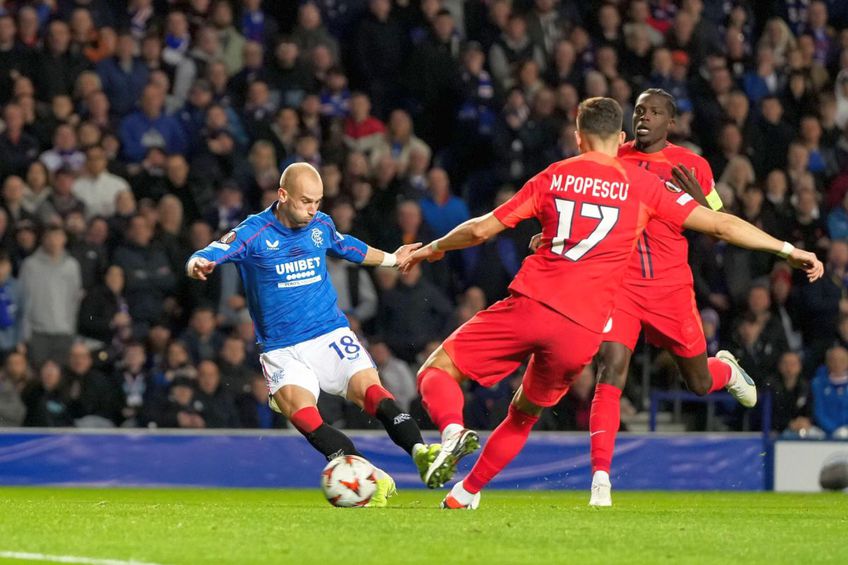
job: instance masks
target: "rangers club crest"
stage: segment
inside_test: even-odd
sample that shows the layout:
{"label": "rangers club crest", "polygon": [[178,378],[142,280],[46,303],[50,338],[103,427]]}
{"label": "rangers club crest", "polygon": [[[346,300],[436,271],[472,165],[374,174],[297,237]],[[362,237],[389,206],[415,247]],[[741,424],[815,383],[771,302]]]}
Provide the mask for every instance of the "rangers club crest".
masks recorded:
{"label": "rangers club crest", "polygon": [[316,247],[323,247],[323,236],[321,230],[318,228],[313,228],[311,234],[311,238],[313,242]]}
{"label": "rangers club crest", "polygon": [[223,244],[229,244],[233,242],[236,238],[236,232],[231,230],[223,235],[218,241]]}

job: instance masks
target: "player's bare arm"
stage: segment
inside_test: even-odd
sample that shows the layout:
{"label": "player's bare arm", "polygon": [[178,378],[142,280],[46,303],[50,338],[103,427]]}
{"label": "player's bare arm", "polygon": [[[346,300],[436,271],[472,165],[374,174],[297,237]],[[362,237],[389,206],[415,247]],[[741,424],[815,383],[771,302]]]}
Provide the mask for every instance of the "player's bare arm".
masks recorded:
{"label": "player's bare arm", "polygon": [[824,270],[823,265],[813,253],[796,248],[787,242],[783,242],[773,237],[751,224],[733,215],[718,213],[702,206],[694,209],[683,223],[685,228],[708,234],[743,248],[773,253],[783,258],[794,268],[805,270],[810,283],[822,277]]}
{"label": "player's bare arm", "polygon": [[412,244],[401,245],[394,253],[389,253],[369,246],[365,258],[361,264],[365,266],[377,266],[393,268],[397,267],[413,253],[423,245],[420,241]]}
{"label": "player's bare arm", "polygon": [[446,251],[462,249],[481,244],[506,229],[507,227],[491,213],[468,220],[459,225],[444,236],[419,249],[407,257],[403,262],[399,261],[399,269],[403,272],[407,272],[415,265],[424,260],[433,261],[440,260]]}
{"label": "player's bare arm", "polygon": [[679,164],[672,168],[672,173],[675,185],[688,194],[703,207],[711,208],[705,196],[703,188],[695,176],[693,171],[682,165]]}
{"label": "player's bare arm", "polygon": [[213,271],[216,265],[215,263],[201,257],[194,257],[187,263],[186,268],[187,275],[191,278],[199,280],[206,281],[208,277]]}

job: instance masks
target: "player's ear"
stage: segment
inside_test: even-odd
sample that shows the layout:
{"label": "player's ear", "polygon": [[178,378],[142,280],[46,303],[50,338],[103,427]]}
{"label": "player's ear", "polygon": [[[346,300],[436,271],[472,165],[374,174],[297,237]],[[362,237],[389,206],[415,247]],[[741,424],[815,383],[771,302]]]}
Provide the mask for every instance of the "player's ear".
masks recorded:
{"label": "player's ear", "polygon": [[280,186],[278,190],[278,195],[280,202],[285,202],[288,198],[288,193],[286,189],[284,187]]}
{"label": "player's ear", "polygon": [[575,129],[574,134],[577,147],[582,150],[581,145],[582,141],[581,136],[579,132],[579,130]]}
{"label": "player's ear", "polygon": [[620,131],[618,136],[619,140],[619,146],[625,143],[626,139],[626,133],[624,130]]}

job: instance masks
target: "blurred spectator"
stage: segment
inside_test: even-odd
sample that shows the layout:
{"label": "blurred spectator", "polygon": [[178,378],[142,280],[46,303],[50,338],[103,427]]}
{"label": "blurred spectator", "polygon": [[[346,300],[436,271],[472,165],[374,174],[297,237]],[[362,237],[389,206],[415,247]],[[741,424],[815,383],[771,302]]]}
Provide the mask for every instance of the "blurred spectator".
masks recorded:
{"label": "blurred spectator", "polygon": [[236,227],[247,215],[244,206],[242,193],[240,187],[233,181],[225,181],[218,191],[217,197],[212,205],[206,212],[204,216],[205,220],[212,226],[215,233],[222,234]]}
{"label": "blurred spectator", "polygon": [[144,408],[151,403],[154,393],[154,388],[151,376],[145,369],[145,349],[139,342],[131,342],[126,344],[122,354],[115,367],[115,376],[122,393],[122,401],[121,416],[124,426],[138,426],[146,423],[142,418]]}
{"label": "blurred spectator", "polygon": [[297,45],[291,37],[280,38],[274,51],[274,59],[270,67],[270,85],[277,93],[277,97],[282,106],[297,107],[307,92],[313,89],[313,82],[308,65],[300,57],[300,51]]}
{"label": "blurred spectator", "polygon": [[799,354],[792,352],[787,352],[781,355],[777,368],[777,374],[771,375],[765,384],[773,395],[774,408],[772,424],[772,429],[776,431],[805,436],[810,433],[813,428],[811,417],[811,405],[810,388],[808,382],[802,378],[802,364]]}
{"label": "blurred spectator", "polygon": [[795,352],[801,352],[803,341],[797,322],[799,315],[796,296],[792,293],[792,274],[785,264],[776,265],[771,275],[771,285],[772,309],[775,317],[779,319],[789,350]]}
{"label": "blurred spectator", "polygon": [[369,0],[369,10],[367,15],[360,21],[355,33],[352,45],[353,50],[352,57],[363,85],[367,85],[368,91],[377,113],[381,117],[385,117],[389,109],[396,106],[399,100],[400,86],[397,79],[402,75],[402,67],[409,50],[408,39],[401,24],[392,12],[391,0]]}
{"label": "blurred spectator", "polygon": [[73,52],[69,49],[71,39],[69,27],[66,23],[60,20],[52,20],[47,28],[45,42],[45,49],[36,56],[34,63],[33,77],[37,85],[39,98],[43,100],[49,100],[58,95],[71,95],[77,75],[89,66],[89,62],[78,52]]}
{"label": "blurred spectator", "polygon": [[[23,423],[26,412],[26,407],[21,399],[20,393],[16,382],[12,381],[7,374],[6,369],[0,372],[0,427],[15,427],[19,426]],[[0,20],[0,25],[2,25],[2,20]]]}
{"label": "blurred spectator", "polygon": [[834,207],[828,215],[827,220],[827,231],[831,239],[848,239],[848,193],[847,191],[841,203],[838,207]]}
{"label": "blurred spectator", "polygon": [[114,251],[114,264],[122,268],[126,277],[125,294],[133,324],[133,333],[137,338],[144,335],[151,324],[159,318],[164,311],[164,299],[176,288],[176,275],[172,270],[167,256],[161,248],[153,242],[153,230],[145,216],[137,215],[131,218],[127,232],[127,240]]}
{"label": "blurred spectator", "polygon": [[246,40],[264,43],[266,47],[270,47],[272,39],[276,37],[278,28],[278,23],[272,18],[268,17],[261,9],[262,0],[243,0],[242,13],[240,31]]}
{"label": "blurred spectator", "polygon": [[233,394],[222,385],[219,368],[213,361],[205,360],[198,364],[197,382],[198,388],[195,403],[205,422],[207,428],[234,428],[239,427],[239,418]]}
{"label": "blurred spectator", "polygon": [[230,2],[225,0],[218,0],[213,3],[211,11],[211,21],[217,31],[221,48],[221,57],[226,66],[228,74],[232,75],[241,70],[243,63],[242,55],[245,43],[245,39],[234,26],[234,19],[233,8]]}
{"label": "blurred spectator", "polygon": [[73,427],[72,406],[73,402],[59,364],[52,360],[47,360],[40,368],[37,380],[30,383],[22,393],[22,398],[26,406],[26,417],[24,421],[24,426],[43,427]]}
{"label": "blurred spectator", "polygon": [[23,199],[21,204],[24,210],[31,214],[35,214],[37,209],[45,202],[52,192],[52,189],[49,184],[49,172],[41,161],[33,161],[29,166],[26,175],[26,184],[24,188],[24,192]]}
{"label": "blurred spectator", "polygon": [[308,53],[314,48],[319,45],[328,47],[331,51],[334,57],[337,57],[339,49],[337,41],[327,30],[323,24],[320,11],[316,3],[312,2],[304,2],[299,6],[297,24],[292,33],[292,38],[297,45],[301,53]]}
{"label": "blurred spectator", "polygon": [[[123,404],[123,399],[118,381],[94,368],[92,355],[87,346],[81,342],[75,342],[70,349],[66,377],[67,386],[79,388],[79,395],[76,402],[75,411],[78,417],[85,418],[86,427],[101,427],[105,423],[107,427],[120,424],[123,418],[121,412]],[[104,421],[97,423],[96,418]]]}
{"label": "blurred spectator", "polygon": [[756,382],[760,382],[775,370],[780,354],[788,349],[785,335],[779,319],[771,313],[771,300],[768,288],[764,286],[753,286],[748,295],[748,308],[746,313],[736,329],[734,340],[737,357],[746,370]]}
{"label": "blurred spectator", "polygon": [[816,371],[812,383],[813,402],[815,423],[829,436],[840,438],[848,437],[848,350],[840,346],[835,346],[827,351],[825,364]]}
{"label": "blurred spectator", "polygon": [[197,363],[208,360],[214,360],[220,351],[224,339],[217,330],[217,322],[214,308],[200,306],[193,311],[188,329],[181,339],[185,344],[193,361]]}
{"label": "blurred spectator", "polygon": [[388,129],[385,133],[385,138],[376,144],[371,154],[371,163],[372,167],[376,166],[385,155],[390,155],[398,165],[401,172],[405,172],[409,163],[411,153],[416,151],[424,153],[429,157],[431,153],[430,147],[414,134],[410,117],[404,110],[396,110],[391,113],[388,125]]}
{"label": "blurred spectator", "polygon": [[156,426],[166,428],[190,428],[197,429],[206,427],[206,423],[195,400],[196,392],[195,382],[191,379],[181,376],[174,379],[170,387],[166,398],[162,400],[152,408],[153,422]]}
{"label": "blurred spectator", "polygon": [[42,153],[40,159],[51,173],[55,172],[61,168],[66,167],[71,168],[74,172],[81,170],[85,162],[85,154],[79,150],[75,130],[70,124],[59,124],[53,135],[53,144],[52,148]]}
{"label": "blurred spectator", "polygon": [[458,225],[470,218],[470,213],[464,201],[451,193],[450,180],[446,172],[440,168],[432,168],[428,174],[428,196],[421,201],[421,212],[424,220],[431,229],[436,238],[441,237]]}
{"label": "blurred spectator", "polygon": [[49,359],[60,363],[64,362],[76,331],[79,305],[83,290],[79,263],[65,251],[67,237],[62,228],[55,225],[48,225],[45,229],[41,245],[37,251],[23,262],[20,272],[20,284],[24,294],[22,337],[26,341],[28,354],[32,363],[37,366]]}
{"label": "blurred spectator", "polygon": [[[382,143],[385,126],[380,120],[371,115],[371,102],[368,96],[361,92],[356,92],[351,95],[350,102],[350,114],[345,121],[344,129],[345,143],[349,150],[368,154]],[[386,0],[371,0],[375,3],[382,2]]]}
{"label": "blurred spectator", "polygon": [[[377,311],[378,302],[376,290],[367,272],[359,266],[346,261],[327,256],[327,267],[329,276],[338,296],[338,306],[347,316],[352,317],[362,323],[366,323],[374,317]],[[343,204],[339,206],[352,210],[350,204]],[[342,233],[350,233],[345,231],[336,223],[337,229]]]}
{"label": "blurred spectator", "polygon": [[95,216],[109,217],[114,214],[116,197],[119,193],[130,189],[129,183],[122,178],[107,171],[108,162],[104,150],[98,146],[94,146],[87,149],[85,153],[85,166],[80,176],[75,180],[72,190],[74,195],[84,204],[88,219]]}
{"label": "blurred spectator", "polygon": [[165,115],[163,111],[165,94],[159,87],[147,85],[142,92],[140,105],[141,109],[130,114],[122,120],[120,127],[120,138],[124,156],[129,163],[141,162],[149,148],[158,147],[169,153],[184,153],[187,147],[187,142],[182,128],[177,120],[171,116]]}
{"label": "blurred spectator", "polygon": [[103,347],[109,347],[115,339],[126,342],[132,337],[132,319],[129,314],[129,308],[126,300],[123,295],[125,283],[124,271],[119,266],[113,265],[106,270],[103,284],[94,287],[87,293],[80,306],[78,327],[80,335],[96,341]]}
{"label": "blurred spectator", "polygon": [[5,250],[0,250],[0,357],[5,358],[11,351],[16,350],[23,341],[22,330],[23,300],[23,291],[20,282],[12,276],[12,264],[10,258]]}
{"label": "blurred spectator", "polygon": [[31,135],[24,130],[24,117],[21,107],[15,104],[7,104],[3,110],[3,118],[5,129],[0,136],[0,152],[4,156],[0,163],[0,178],[5,178],[8,174],[24,175],[30,163],[38,157],[38,141]]}
{"label": "blurred spectator", "polygon": [[527,22],[524,16],[513,12],[509,17],[505,30],[495,41],[488,53],[489,67],[498,87],[505,91],[509,89],[514,85],[519,63],[526,60],[534,60],[541,71],[545,71],[545,58],[543,49],[531,39],[527,32]]}
{"label": "blurred spectator", "polygon": [[217,361],[221,376],[221,383],[223,387],[234,395],[250,392],[252,373],[246,362],[246,351],[243,343],[236,335],[229,335],[224,339]]}
{"label": "blurred spectator", "polygon": [[250,392],[243,394],[237,398],[237,402],[240,418],[241,427],[259,429],[278,429],[283,426],[284,420],[280,414],[271,410],[268,404],[268,389],[264,377],[256,375],[250,380]]}
{"label": "blurred spectator", "polygon": [[23,181],[20,177],[14,175],[6,178],[2,188],[3,207],[7,215],[7,220],[14,225],[23,220],[34,220],[33,215],[24,208],[24,199],[26,187]]}
{"label": "blurred spectator", "polygon": [[414,361],[416,354],[431,340],[444,338],[453,326],[452,313],[453,309],[448,299],[441,290],[422,278],[421,266],[415,266],[407,273],[400,275],[396,285],[384,293],[378,316],[378,325],[385,333],[386,342],[398,357],[408,362]]}
{"label": "blurred spectator", "polygon": [[819,280],[813,283],[803,284],[799,292],[799,310],[805,313],[799,322],[805,345],[809,352],[809,362],[816,366],[821,362],[825,351],[832,341],[840,311],[847,311],[843,298],[848,287],[848,242],[841,240],[835,240],[831,244],[825,269],[825,275]]}
{"label": "blurred spectator", "polygon": [[790,144],[794,135],[792,127],[783,120],[783,107],[779,99],[773,96],[765,96],[760,102],[761,117],[756,121],[752,130],[752,140],[753,158],[758,175],[767,174],[773,170],[785,166]]}
{"label": "blurred spectator", "polygon": [[102,84],[102,89],[108,98],[112,110],[117,117],[121,118],[133,110],[148,80],[149,70],[137,53],[136,40],[130,32],[123,32],[118,35],[117,43],[114,56],[106,58],[98,64],[96,69]]}
{"label": "blurred spectator", "polygon": [[417,395],[417,389],[416,378],[408,364],[395,357],[387,344],[378,338],[371,341],[369,345],[368,350],[378,371],[381,383],[395,398],[402,409],[408,410],[411,402]]}

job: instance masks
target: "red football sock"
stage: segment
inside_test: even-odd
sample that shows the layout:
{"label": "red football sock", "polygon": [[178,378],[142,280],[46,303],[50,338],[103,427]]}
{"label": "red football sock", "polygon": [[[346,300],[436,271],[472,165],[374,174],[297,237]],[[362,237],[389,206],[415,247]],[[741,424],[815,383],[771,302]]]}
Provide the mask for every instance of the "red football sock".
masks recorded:
{"label": "red football sock", "polygon": [[620,398],[623,391],[612,385],[601,383],[596,385],[590,413],[590,458],[593,473],[600,470],[609,473],[611,466],[617,432],[620,426]]}
{"label": "red football sock", "polygon": [[292,414],[290,420],[297,430],[305,435],[313,432],[323,424],[323,420],[316,406],[311,406],[300,409]]}
{"label": "red football sock", "polygon": [[422,398],[422,402],[436,426],[441,432],[450,424],[457,424],[464,427],[463,413],[464,397],[461,387],[446,371],[433,367],[429,367],[420,373],[418,381],[418,387]]}
{"label": "red football sock", "polygon": [[709,392],[711,393],[725,388],[732,376],[732,370],[730,365],[719,359],[711,356],[707,361],[709,371],[712,377],[713,382]]}
{"label": "red football sock", "polygon": [[508,415],[498,427],[493,431],[485,445],[482,453],[469,474],[463,481],[463,488],[470,493],[477,493],[520,452],[523,448],[534,424],[538,421],[539,417],[524,413],[511,404],[508,410]]}
{"label": "red football sock", "polygon": [[365,391],[364,406],[364,411],[372,417],[376,416],[377,409],[381,401],[385,399],[394,399],[393,395],[383,387],[380,385],[372,385]]}

